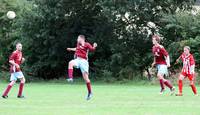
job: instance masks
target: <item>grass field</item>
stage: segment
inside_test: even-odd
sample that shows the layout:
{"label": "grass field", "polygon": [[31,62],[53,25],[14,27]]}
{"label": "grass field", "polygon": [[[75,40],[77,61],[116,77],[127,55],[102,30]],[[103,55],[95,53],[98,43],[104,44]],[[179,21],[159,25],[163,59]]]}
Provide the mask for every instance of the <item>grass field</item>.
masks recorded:
{"label": "grass field", "polygon": [[[158,95],[159,88],[158,86],[146,85],[139,85],[125,84],[121,85],[115,84],[102,84],[98,83],[93,85],[94,97],[92,100],[88,101],[85,100],[86,90],[85,84],[80,83],[71,85],[62,83],[28,83],[25,88],[26,99],[17,99],[16,96],[18,88],[18,85],[15,85],[11,91],[8,99],[0,99],[0,115],[200,115],[200,96],[193,96],[191,91],[188,86],[184,87],[184,96],[182,97],[169,96],[167,92],[163,95]],[[0,82],[0,91],[3,91],[7,84]]]}

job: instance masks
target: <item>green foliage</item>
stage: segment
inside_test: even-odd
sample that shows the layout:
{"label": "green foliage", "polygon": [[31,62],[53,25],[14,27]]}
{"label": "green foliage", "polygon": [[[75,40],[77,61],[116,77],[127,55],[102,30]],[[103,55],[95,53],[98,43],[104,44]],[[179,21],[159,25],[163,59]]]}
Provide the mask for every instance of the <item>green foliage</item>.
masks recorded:
{"label": "green foliage", "polygon": [[[164,42],[166,47],[169,45],[170,52],[173,52],[172,57],[178,55],[177,50],[171,49],[171,46],[178,47],[177,45],[182,40],[186,40],[190,38],[195,38],[196,42],[191,42],[191,44],[189,45],[198,47],[198,43],[199,27],[199,15],[195,16],[191,16],[191,14],[183,11],[190,10],[194,0],[169,0],[165,1],[155,0],[100,0],[96,1],[88,0],[9,0],[2,0],[0,9],[0,60],[0,64],[7,65],[7,59],[9,55],[14,49],[14,45],[17,41],[21,41],[23,44],[24,54],[27,62],[24,65],[24,69],[28,74],[45,79],[51,79],[60,77],[66,75],[67,63],[73,58],[73,54],[66,51],[66,47],[75,47],[76,43],[76,39],[79,34],[85,34],[88,42],[97,42],[98,44],[97,52],[89,54],[90,68],[94,77],[99,78],[106,77],[106,81],[111,82],[107,79],[113,80],[112,77],[117,80],[128,79],[143,79],[142,74],[150,65],[152,61],[151,46],[152,48],[151,37],[152,34],[158,32],[165,37]],[[17,17],[13,20],[8,20],[5,15],[8,10],[12,10],[17,13]],[[157,29],[146,26],[149,21],[153,22],[157,25]],[[198,53],[194,55],[199,63]]]}
{"label": "green foliage", "polygon": [[128,73],[136,73],[139,71],[141,77],[143,71],[151,64],[152,60],[151,48],[152,46],[151,39],[151,35],[149,35],[149,31],[154,34],[155,29],[147,27],[147,22],[151,21],[155,23],[158,27],[164,24],[162,20],[164,14],[168,15],[170,14],[174,14],[178,8],[181,11],[192,8],[191,7],[192,2],[193,4],[193,0],[189,1],[170,0],[166,1],[153,0],[149,1],[145,0],[136,0],[132,1],[127,0],[123,1],[115,1],[109,0],[107,1],[101,1],[103,8],[107,15],[111,20],[114,25],[114,33],[116,37],[112,46],[112,54],[110,65],[111,63],[111,70],[114,76],[119,78],[123,72],[123,76],[133,76],[127,78],[133,79],[135,75],[131,75]]}
{"label": "green foliage", "polygon": [[[15,44],[16,42],[21,40],[21,28],[18,28],[18,24],[20,23],[21,19],[21,15],[23,12],[23,10],[27,9],[29,6],[28,2],[25,0],[1,0],[0,3],[0,28],[0,62],[1,66],[4,70],[8,70],[9,66],[8,62],[8,58],[10,54],[14,49],[15,48]],[[15,11],[17,15],[15,19],[13,20],[8,19],[6,15],[7,12],[11,10],[11,11]],[[24,9],[19,9],[22,8]],[[27,5],[24,5],[25,4]]]}
{"label": "green foliage", "polygon": [[191,50],[191,52],[194,56],[196,62],[196,66],[199,70],[200,66],[200,48],[199,50],[200,42],[200,38],[198,35],[195,39],[191,39],[193,38],[186,40],[184,40],[180,42],[174,42],[171,44],[170,44],[168,49],[170,53],[171,57],[173,63],[175,63],[176,59],[182,54],[184,46],[190,46]]}
{"label": "green foliage", "polygon": [[168,47],[171,56],[172,62],[173,63],[175,63],[175,60],[180,56],[183,51],[183,47],[187,45],[191,47],[191,51],[194,56],[196,60],[196,64],[197,68],[199,68],[200,58],[200,52],[199,48],[200,44],[200,35],[199,37],[200,31],[199,32],[200,26],[199,27],[200,22],[200,16],[198,13],[195,15],[194,15],[190,12],[185,11],[183,12],[177,12],[176,14],[168,15],[164,15],[162,20],[164,28],[162,28],[161,32],[165,37],[165,43],[170,45]]}
{"label": "green foliage", "polygon": [[166,38],[166,42],[169,43],[173,42],[174,41],[178,41],[185,40],[190,38],[194,38],[200,34],[199,27],[200,29],[199,23],[200,25],[200,16],[199,14],[195,15],[189,12],[178,12],[178,13],[171,15],[167,15],[165,14],[162,19],[162,21],[164,24],[162,29],[161,32]]}
{"label": "green foliage", "polygon": [[75,1],[65,0],[66,1],[60,0],[44,0],[42,1],[38,0],[33,3],[33,8],[29,11],[25,11],[22,24],[20,25],[22,29],[24,38],[23,40],[26,46],[25,52],[27,52],[28,65],[30,65],[32,73],[35,73],[35,75],[48,79],[54,78],[58,76],[62,76],[66,72],[67,68],[67,62],[72,59],[73,55],[72,53],[68,53],[66,50],[67,47],[76,47],[76,39],[79,34],[83,34],[87,36],[87,41],[92,42],[96,41],[100,47],[104,46],[98,50],[96,54],[90,55],[90,60],[93,61],[97,59],[94,57],[105,58],[110,55],[109,46],[112,30],[112,26],[108,23],[108,19],[102,14],[101,9],[97,2],[91,1],[78,1],[80,0]]}

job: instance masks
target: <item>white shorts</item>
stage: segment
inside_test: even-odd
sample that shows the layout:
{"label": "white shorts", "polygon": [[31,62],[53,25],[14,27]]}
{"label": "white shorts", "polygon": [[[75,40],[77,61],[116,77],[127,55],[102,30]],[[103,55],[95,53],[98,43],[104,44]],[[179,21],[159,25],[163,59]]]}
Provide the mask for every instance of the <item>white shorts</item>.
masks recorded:
{"label": "white shorts", "polygon": [[75,63],[75,68],[80,68],[80,69],[82,73],[86,72],[89,73],[89,64],[87,60],[79,58],[78,58],[74,59],[74,60],[76,64]]}
{"label": "white shorts", "polygon": [[22,72],[20,71],[21,72],[17,72],[11,73],[10,81],[18,81],[16,80],[24,77],[24,76]]}
{"label": "white shorts", "polygon": [[157,73],[159,74],[168,76],[168,70],[167,65],[162,64],[158,64],[157,67]]}

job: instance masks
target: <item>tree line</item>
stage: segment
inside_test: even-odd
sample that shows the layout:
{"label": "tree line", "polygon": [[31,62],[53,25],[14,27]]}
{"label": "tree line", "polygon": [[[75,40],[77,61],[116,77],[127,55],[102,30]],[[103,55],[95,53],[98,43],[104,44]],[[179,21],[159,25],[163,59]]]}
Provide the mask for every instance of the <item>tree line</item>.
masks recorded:
{"label": "tree line", "polygon": [[[7,61],[9,55],[14,48],[14,44],[18,41],[22,42],[24,47],[24,54],[27,60],[23,68],[30,76],[46,79],[52,79],[62,77],[66,75],[67,65],[68,61],[73,58],[73,54],[66,52],[66,47],[74,47],[76,44],[76,39],[79,34],[82,34],[86,36],[88,42],[97,42],[99,47],[98,47],[96,52],[89,55],[90,68],[92,76],[98,79],[113,79],[117,80],[128,79],[144,79],[143,72],[148,70],[152,62],[152,58],[151,49],[152,45],[151,40],[151,36],[155,33],[161,35],[163,38],[162,43],[169,51],[173,63],[180,54],[184,45],[190,45],[195,56],[197,64],[198,66],[200,63],[200,54],[199,45],[200,47],[199,34],[200,30],[199,21],[200,15],[191,13],[195,1],[191,0],[169,0],[165,1],[155,0],[72,0],[0,0],[0,7],[0,63],[4,69],[9,67]],[[8,20],[5,14],[10,10],[16,11],[17,17],[13,20]],[[146,23],[151,22],[155,23],[156,27],[149,27]]]}

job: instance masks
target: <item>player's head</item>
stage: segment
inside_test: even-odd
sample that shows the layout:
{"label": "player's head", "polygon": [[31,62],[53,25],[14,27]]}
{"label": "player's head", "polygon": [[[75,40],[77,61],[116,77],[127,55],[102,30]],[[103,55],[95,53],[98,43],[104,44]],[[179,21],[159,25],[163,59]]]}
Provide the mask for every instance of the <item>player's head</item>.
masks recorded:
{"label": "player's head", "polygon": [[77,41],[79,44],[83,44],[85,41],[85,36],[83,35],[79,35]]}
{"label": "player's head", "polygon": [[159,36],[155,34],[155,35],[152,36],[152,42],[154,45],[159,44],[161,39],[160,40],[160,36]]}
{"label": "player's head", "polygon": [[23,50],[22,49],[22,45],[19,41],[16,45],[16,49],[19,51]]}
{"label": "player's head", "polygon": [[189,46],[185,46],[184,48],[184,52],[186,55],[190,54],[190,47]]}

